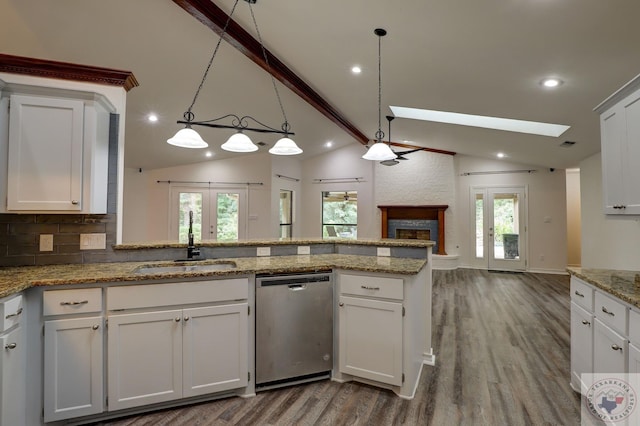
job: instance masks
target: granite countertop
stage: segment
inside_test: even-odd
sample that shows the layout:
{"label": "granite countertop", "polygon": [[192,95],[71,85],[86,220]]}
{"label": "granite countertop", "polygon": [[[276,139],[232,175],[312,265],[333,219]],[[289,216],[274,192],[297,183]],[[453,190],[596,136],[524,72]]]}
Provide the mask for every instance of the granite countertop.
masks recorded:
{"label": "granite countertop", "polygon": [[630,304],[640,308],[640,271],[610,270],[612,269],[595,269],[570,267],[566,270],[571,274],[620,299]]}
{"label": "granite countertop", "polygon": [[[255,240],[227,241],[205,240],[197,243],[197,247],[258,246],[299,245],[330,244],[374,246],[389,247],[421,247],[425,248],[434,246],[436,242],[428,240],[406,239],[347,239],[343,238],[317,239],[304,239],[271,239]],[[186,243],[181,243],[174,241],[156,241],[154,242],[123,243],[112,246],[114,250],[124,250],[168,248],[182,248],[186,247]]]}
{"label": "granite countertop", "polygon": [[0,298],[22,291],[31,287],[110,282],[137,282],[147,280],[178,279],[209,276],[214,277],[253,274],[268,274],[310,272],[332,269],[344,269],[367,272],[412,275],[417,274],[426,265],[426,259],[399,258],[334,254],[255,257],[212,259],[188,263],[202,265],[225,262],[234,262],[236,266],[228,269],[209,271],[197,271],[144,274],[136,273],[136,269],[143,266],[167,266],[184,265],[185,263],[162,261],[104,263],[14,267],[0,268]]}

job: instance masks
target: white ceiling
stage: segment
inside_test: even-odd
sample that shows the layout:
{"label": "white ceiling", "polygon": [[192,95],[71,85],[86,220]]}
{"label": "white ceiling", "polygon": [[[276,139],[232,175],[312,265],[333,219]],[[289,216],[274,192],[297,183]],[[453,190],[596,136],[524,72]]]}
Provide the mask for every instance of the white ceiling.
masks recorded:
{"label": "white ceiling", "polygon": [[[377,63],[378,41],[372,30],[381,26],[389,32],[382,40],[382,128],[387,133],[388,106],[394,105],[570,125],[571,129],[557,138],[402,119],[393,120],[391,140],[488,158],[504,151],[509,161],[538,166],[561,168],[576,167],[581,160],[599,151],[599,120],[592,108],[640,72],[639,0],[385,0],[259,0],[253,7],[265,46],[372,140],[378,126],[377,99]],[[125,160],[127,167],[154,168],[205,161],[204,151],[172,147],[164,142],[180,127],[175,124],[190,103],[218,36],[170,0],[51,1],[31,0],[0,0],[0,53],[131,70],[141,85],[128,93]],[[204,120],[232,113],[252,116],[278,129],[283,119],[268,74],[224,41],[200,97],[193,110],[197,119]],[[327,151],[323,144],[331,139],[334,148],[354,143],[354,139],[281,84],[277,83],[297,143],[304,149],[305,158]],[[231,135],[229,130],[204,129],[201,133],[217,159],[233,155],[218,148]],[[247,3],[241,0],[233,18],[255,37]],[[555,90],[543,89],[538,82],[546,76],[559,76],[565,83]],[[272,145],[278,137],[253,133],[251,139]],[[151,125],[144,118],[150,111],[159,114],[160,122]],[[214,0],[224,10],[229,13],[234,0]],[[352,75],[349,68],[356,63],[364,69],[359,76]],[[558,146],[566,140],[578,142],[570,149]]]}

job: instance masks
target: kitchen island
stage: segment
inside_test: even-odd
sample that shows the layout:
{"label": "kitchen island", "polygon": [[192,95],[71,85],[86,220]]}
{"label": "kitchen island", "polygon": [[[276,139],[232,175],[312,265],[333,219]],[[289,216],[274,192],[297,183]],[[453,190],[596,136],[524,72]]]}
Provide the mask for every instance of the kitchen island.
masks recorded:
{"label": "kitchen island", "polygon": [[[12,390],[11,410],[19,415],[1,424],[65,424],[69,421],[88,422],[149,410],[231,396],[252,396],[255,392],[255,276],[327,272],[333,275],[334,347],[331,378],[340,382],[355,380],[390,389],[403,398],[412,398],[424,365],[435,363],[431,341],[431,242],[374,240],[366,241],[332,241],[302,240],[201,244],[207,260],[174,262],[171,257],[182,257],[184,245],[165,243],[125,245],[114,248],[135,261],[0,269],[0,303],[12,307],[20,299],[20,324],[5,329],[22,337],[21,345],[9,351],[14,359],[20,354],[17,370],[23,373],[24,389]],[[360,349],[367,344],[382,345],[378,354]],[[384,329],[362,328],[362,321],[386,325]]]}

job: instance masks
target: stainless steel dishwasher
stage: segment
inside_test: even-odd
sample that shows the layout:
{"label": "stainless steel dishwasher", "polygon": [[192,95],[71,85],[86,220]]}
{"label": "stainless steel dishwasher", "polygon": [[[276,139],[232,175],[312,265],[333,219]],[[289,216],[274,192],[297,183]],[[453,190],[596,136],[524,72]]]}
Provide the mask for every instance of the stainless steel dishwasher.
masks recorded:
{"label": "stainless steel dishwasher", "polygon": [[256,276],[256,387],[264,389],[296,383],[330,377],[333,361],[333,286],[330,272],[293,275],[280,275]]}

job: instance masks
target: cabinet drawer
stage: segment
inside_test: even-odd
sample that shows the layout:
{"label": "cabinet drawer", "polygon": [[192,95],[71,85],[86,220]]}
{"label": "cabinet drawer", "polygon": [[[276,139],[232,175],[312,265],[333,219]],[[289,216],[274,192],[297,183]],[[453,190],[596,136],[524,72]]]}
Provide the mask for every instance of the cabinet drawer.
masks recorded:
{"label": "cabinet drawer", "polygon": [[7,330],[20,322],[20,320],[23,315],[23,299],[22,295],[18,295],[0,302],[0,332]]}
{"label": "cabinet drawer", "polygon": [[340,290],[342,294],[347,294],[363,296],[370,296],[380,298],[403,300],[403,280],[399,278],[376,277],[355,275],[348,275],[344,274],[339,276]]}
{"label": "cabinet drawer", "polygon": [[572,275],[570,282],[570,290],[571,300],[575,302],[582,307],[590,312],[593,312],[593,298],[594,292],[593,287],[576,277]]}
{"label": "cabinet drawer", "polygon": [[625,335],[627,334],[627,309],[625,305],[609,297],[596,290],[595,297],[594,315],[606,324],[615,330]]}
{"label": "cabinet drawer", "polygon": [[86,289],[55,290],[45,291],[43,295],[43,315],[46,316],[71,314],[82,313],[93,313],[102,311],[102,288],[88,288]]}
{"label": "cabinet drawer", "polygon": [[109,311],[116,310],[135,309],[203,303],[212,303],[224,301],[244,300],[248,299],[249,286],[247,278],[238,278],[236,279],[225,279],[191,282],[179,282],[173,283],[140,285],[109,287],[107,291],[107,306]]}
{"label": "cabinet drawer", "polygon": [[640,313],[631,309],[629,312],[629,340],[637,346],[640,347]]}

